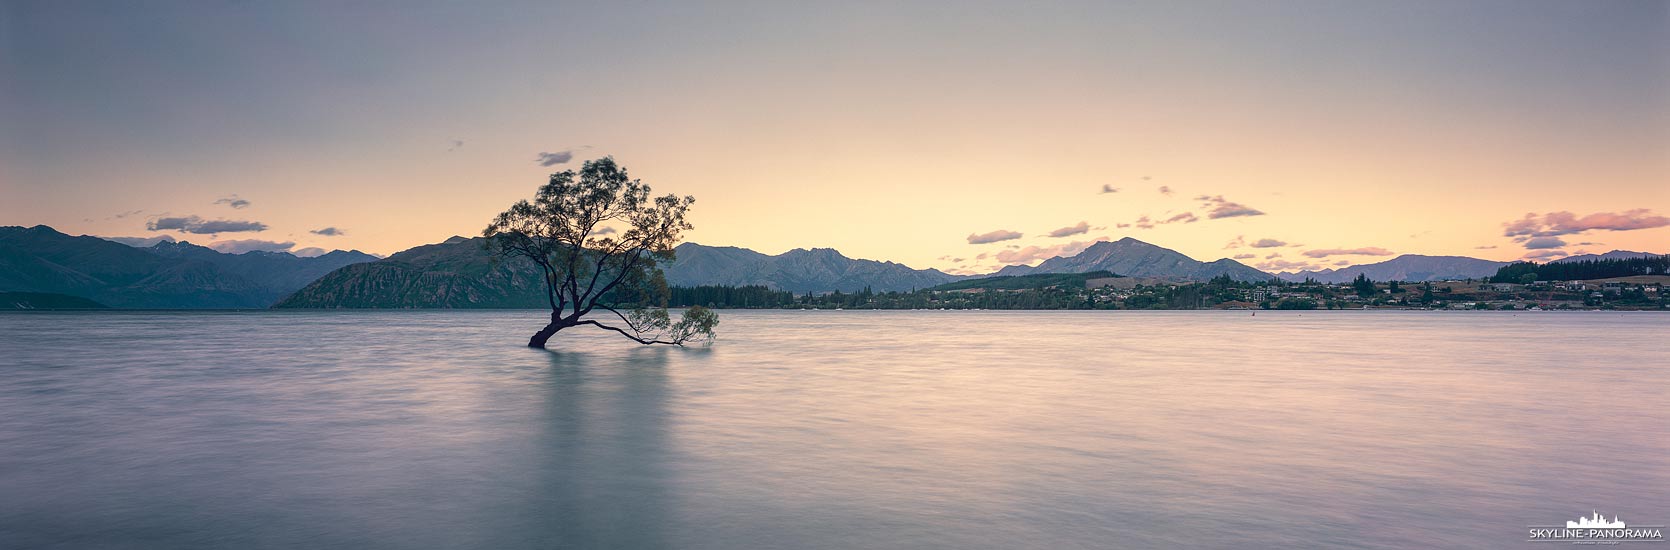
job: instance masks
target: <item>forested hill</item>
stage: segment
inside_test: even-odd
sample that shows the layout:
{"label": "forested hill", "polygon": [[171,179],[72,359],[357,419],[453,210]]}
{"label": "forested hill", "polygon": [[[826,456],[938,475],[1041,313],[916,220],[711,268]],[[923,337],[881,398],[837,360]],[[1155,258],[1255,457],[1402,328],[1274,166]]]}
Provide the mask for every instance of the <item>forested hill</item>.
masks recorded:
{"label": "forested hill", "polygon": [[1088,280],[1095,279],[1120,277],[1108,271],[1102,270],[1083,273],[1043,273],[1015,276],[999,276],[959,281],[934,287],[929,290],[942,291],[978,289],[1003,290],[1014,290],[1059,287],[1084,288]]}
{"label": "forested hill", "polygon": [[1555,281],[1588,280],[1641,275],[1661,275],[1670,274],[1670,255],[1635,258],[1552,262],[1544,264],[1532,262],[1518,262],[1502,267],[1491,280],[1500,283],[1519,283],[1528,279],[1527,275],[1534,275],[1536,281]]}

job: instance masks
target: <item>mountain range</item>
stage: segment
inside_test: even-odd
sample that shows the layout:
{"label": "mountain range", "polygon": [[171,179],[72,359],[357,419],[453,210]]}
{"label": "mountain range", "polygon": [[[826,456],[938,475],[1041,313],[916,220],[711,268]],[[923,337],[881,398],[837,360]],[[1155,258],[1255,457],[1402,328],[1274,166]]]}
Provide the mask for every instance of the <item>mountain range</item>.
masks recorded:
{"label": "mountain range", "polygon": [[1360,274],[1374,281],[1389,281],[1418,282],[1489,277],[1495,274],[1497,270],[1508,263],[1456,256],[1431,256],[1407,254],[1382,262],[1315,271],[1302,271],[1291,273],[1277,273],[1278,277],[1288,281],[1297,282],[1312,279],[1324,283],[1344,283],[1352,281]]}
{"label": "mountain range", "polygon": [[1014,276],[1038,273],[1081,273],[1095,271],[1108,271],[1126,277],[1149,277],[1188,281],[1206,281],[1222,275],[1241,282],[1267,281],[1275,276],[1226,258],[1208,262],[1198,261],[1178,252],[1128,237],[1114,241],[1097,242],[1075,256],[1055,256],[1035,266],[1014,265],[1003,268],[994,274],[998,276]]}
{"label": "mountain range", "polygon": [[1618,250],[1614,250],[1601,254],[1584,254],[1566,257],[1552,261],[1548,263],[1562,263],[1586,261],[1601,260],[1630,259],[1652,257],[1662,255],[1646,252],[1641,252]]}
{"label": "mountain range", "polygon": [[0,227],[0,291],[66,294],[118,308],[264,308],[314,280],[347,264],[375,261],[377,257],[357,251],[336,251],[317,257],[303,258],[284,253],[262,252],[227,254],[186,242],[160,242],[151,247],[139,248],[92,236],[70,236],[43,225],[31,227]]}

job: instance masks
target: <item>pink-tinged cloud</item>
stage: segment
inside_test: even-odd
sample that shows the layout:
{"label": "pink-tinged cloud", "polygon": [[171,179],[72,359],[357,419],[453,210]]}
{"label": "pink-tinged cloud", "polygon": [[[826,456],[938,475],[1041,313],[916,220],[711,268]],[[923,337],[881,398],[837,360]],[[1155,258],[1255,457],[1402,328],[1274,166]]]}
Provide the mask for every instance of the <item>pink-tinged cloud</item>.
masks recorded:
{"label": "pink-tinged cloud", "polygon": [[1087,222],[1082,222],[1072,226],[1065,227],[1049,232],[1048,236],[1054,238],[1058,238],[1087,233],[1090,228]]}
{"label": "pink-tinged cloud", "polygon": [[1241,254],[1237,254],[1233,256],[1233,259],[1239,260],[1244,259],[1252,259],[1257,257],[1257,255],[1249,253],[1245,253]]}
{"label": "pink-tinged cloud", "polygon": [[968,244],[984,244],[1004,241],[1022,238],[1022,233],[1008,230],[997,230],[982,234],[970,234],[967,238]]}
{"label": "pink-tinged cloud", "polygon": [[1017,249],[1000,251],[994,256],[998,261],[1007,264],[1027,264],[1057,256],[1069,256],[1076,255],[1097,242],[1109,240],[1106,236],[1089,241],[1078,241],[1057,245],[1040,247],[1036,246],[1028,246]]}
{"label": "pink-tinged cloud", "polygon": [[1161,194],[1169,196],[1175,192],[1168,186],[1162,186],[1157,189]]}
{"label": "pink-tinged cloud", "polygon": [[1257,248],[1272,248],[1285,246],[1289,243],[1275,239],[1264,238],[1266,239],[1261,239],[1251,244],[1252,247]]}
{"label": "pink-tinged cloud", "polygon": [[1174,223],[1194,223],[1199,219],[1193,212],[1184,212],[1171,217],[1159,223],[1167,224]]}
{"label": "pink-tinged cloud", "polygon": [[1540,250],[1526,254],[1523,258],[1529,260],[1547,259],[1564,257],[1568,255],[1567,253],[1562,250]]}
{"label": "pink-tinged cloud", "polygon": [[1107,184],[1103,184],[1100,194],[1107,194],[1116,193],[1120,191],[1120,189]]}
{"label": "pink-tinged cloud", "polygon": [[1204,202],[1203,206],[1208,208],[1207,217],[1213,219],[1264,215],[1265,213],[1242,204],[1227,200],[1221,195],[1213,196],[1201,195],[1194,198]]}
{"label": "pink-tinged cloud", "polygon": [[1313,267],[1311,263],[1300,261],[1276,260],[1269,261],[1258,263],[1253,267],[1266,271],[1298,271],[1312,269]]}
{"label": "pink-tinged cloud", "polygon": [[1560,248],[1565,247],[1567,243],[1558,237],[1550,236],[1544,237],[1536,237],[1529,239],[1524,243],[1524,247],[1531,250]]}
{"label": "pink-tinged cloud", "polygon": [[1594,230],[1623,231],[1647,229],[1670,226],[1670,217],[1654,214],[1648,209],[1631,209],[1621,213],[1601,212],[1580,217],[1568,211],[1552,212],[1539,216],[1534,213],[1528,213],[1522,219],[1504,223],[1504,236],[1515,237],[1546,237],[1573,234]]}
{"label": "pink-tinged cloud", "polygon": [[287,251],[295,246],[295,242],[280,242],[252,239],[245,240],[225,240],[212,242],[206,245],[210,248],[223,253],[232,254],[240,254],[253,251],[282,252]]}
{"label": "pink-tinged cloud", "polygon": [[1225,245],[1224,249],[1232,249],[1239,248],[1246,245],[1245,239],[1243,235],[1238,235],[1234,240],[1230,241]]}
{"label": "pink-tinged cloud", "polygon": [[1135,227],[1141,229],[1152,229],[1155,225],[1148,215],[1143,215],[1134,222]]}
{"label": "pink-tinged cloud", "polygon": [[1303,252],[1304,256],[1312,258],[1322,258],[1330,256],[1343,255],[1389,256],[1394,254],[1394,252],[1378,247],[1365,247],[1353,249],[1316,249]]}

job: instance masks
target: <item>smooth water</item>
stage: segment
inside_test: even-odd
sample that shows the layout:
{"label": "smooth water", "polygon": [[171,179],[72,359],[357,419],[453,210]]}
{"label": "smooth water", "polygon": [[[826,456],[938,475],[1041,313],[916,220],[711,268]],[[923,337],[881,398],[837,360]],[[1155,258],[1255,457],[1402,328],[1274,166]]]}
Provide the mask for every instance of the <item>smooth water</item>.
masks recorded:
{"label": "smooth water", "polygon": [[598,330],[559,334],[550,352],[521,347],[541,312],[36,313],[0,315],[0,548],[714,548],[1522,548],[1528,525],[1561,523],[1596,510],[1641,524],[1670,520],[1670,315],[1646,313],[1258,312],[722,312],[721,339],[708,349],[644,348]]}

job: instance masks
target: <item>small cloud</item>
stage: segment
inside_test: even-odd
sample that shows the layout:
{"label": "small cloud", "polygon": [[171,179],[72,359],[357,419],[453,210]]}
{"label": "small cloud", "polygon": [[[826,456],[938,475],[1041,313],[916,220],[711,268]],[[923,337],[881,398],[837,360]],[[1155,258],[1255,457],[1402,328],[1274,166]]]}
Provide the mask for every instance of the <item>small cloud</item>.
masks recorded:
{"label": "small cloud", "polygon": [[1127,223],[1118,223],[1114,226],[1117,228],[1122,228],[1120,229],[1132,227],[1131,226],[1131,224]]}
{"label": "small cloud", "polygon": [[257,232],[266,230],[268,226],[262,222],[237,220],[204,220],[196,216],[187,216],[183,217],[160,217],[147,222],[147,229],[154,231],[170,230],[195,234],[210,234],[240,232]]}
{"label": "small cloud", "polygon": [[1043,247],[1035,246],[1029,246],[1017,249],[999,251],[996,255],[997,260],[1005,264],[1029,264],[1035,261],[1048,259],[1057,256],[1069,256],[1076,255],[1097,242],[1107,240],[1106,236],[1089,241],[1076,241],[1064,244]]}
{"label": "small cloud", "polygon": [[1536,237],[1529,239],[1523,243],[1524,247],[1531,250],[1560,248],[1565,247],[1567,243],[1558,237],[1550,236],[1544,237]]}
{"label": "small cloud", "polygon": [[1208,208],[1207,217],[1211,219],[1266,215],[1262,211],[1234,202],[1226,200],[1222,195],[1212,196],[1202,195],[1194,198],[1204,202],[1203,206]]}
{"label": "small cloud", "polygon": [[106,218],[106,220],[117,219],[122,219],[145,212],[142,210],[131,210],[129,211],[121,212],[113,215],[113,216]]}
{"label": "small cloud", "polygon": [[615,228],[606,226],[598,229],[594,230],[593,234],[598,236],[609,235],[619,233]]}
{"label": "small cloud", "polygon": [[542,166],[548,167],[567,163],[572,160],[574,153],[573,149],[555,152],[540,152],[535,162]]}
{"label": "small cloud", "polygon": [[1289,243],[1275,239],[1265,238],[1252,243],[1251,246],[1255,248],[1272,248],[1285,246]]}
{"label": "small cloud", "polygon": [[291,251],[291,254],[300,257],[316,257],[328,253],[328,251],[319,247],[308,247]]}
{"label": "small cloud", "polygon": [[1552,212],[1540,216],[1529,212],[1522,219],[1504,223],[1504,237],[1546,237],[1573,234],[1594,230],[1628,231],[1670,226],[1670,217],[1653,214],[1649,209],[1631,209],[1621,213],[1601,212],[1580,217],[1568,211]]}
{"label": "small cloud", "polygon": [[1089,230],[1088,222],[1081,222],[1075,225],[1061,228],[1049,232],[1048,236],[1054,238],[1058,238],[1087,233]]}
{"label": "small cloud", "polygon": [[231,195],[231,196],[218,199],[212,204],[224,204],[236,209],[241,209],[250,206],[250,201],[240,198],[236,195]]}
{"label": "small cloud", "polygon": [[1254,265],[1259,269],[1267,271],[1295,271],[1308,270],[1313,268],[1312,264],[1300,261],[1278,260],[1271,260]]}
{"label": "small cloud", "polygon": [[1568,255],[1567,253],[1562,250],[1540,250],[1533,252],[1527,253],[1523,258],[1528,260],[1547,259],[1564,257]]}
{"label": "small cloud", "polygon": [[215,241],[206,246],[220,252],[230,254],[241,254],[254,251],[279,252],[287,251],[295,246],[295,242],[280,242],[252,239],[245,240],[231,240]]}
{"label": "small cloud", "polygon": [[983,260],[989,257],[990,253],[984,252],[981,253],[974,258],[977,260]]}
{"label": "small cloud", "polygon": [[314,230],[310,230],[310,233],[323,236],[332,237],[345,235],[345,231],[333,226]]}
{"label": "small cloud", "polygon": [[1266,256],[1265,255],[1265,259],[1272,259],[1281,257],[1283,255],[1279,252],[1273,252]]}
{"label": "small cloud", "polygon": [[970,234],[967,238],[968,244],[984,244],[1004,241],[1022,238],[1022,233],[1008,230],[997,230],[982,234]]}
{"label": "small cloud", "polygon": [[963,258],[954,258],[950,261],[953,263],[956,263],[961,264],[967,259]]}
{"label": "small cloud", "polygon": [[463,147],[465,143],[463,140],[457,139],[449,139],[449,146],[446,151],[449,152],[459,149]]}
{"label": "small cloud", "polygon": [[1174,223],[1194,223],[1199,219],[1193,212],[1186,212],[1178,214],[1159,223],[1167,224]]}
{"label": "small cloud", "polygon": [[1379,256],[1387,256],[1395,253],[1383,248],[1375,247],[1363,247],[1365,248],[1347,249],[1323,249],[1311,250],[1303,252],[1304,256],[1312,258],[1320,258],[1338,255],[1356,255]]}
{"label": "small cloud", "polygon": [[1252,259],[1257,257],[1257,254],[1245,253],[1237,254],[1232,257],[1237,260],[1244,259]]}
{"label": "small cloud", "polygon": [[1101,189],[1100,194],[1110,194],[1119,192],[1121,188],[1117,188],[1107,184],[1104,184]]}
{"label": "small cloud", "polygon": [[1163,195],[1170,196],[1174,194],[1174,191],[1168,186],[1162,186],[1158,188],[1158,192]]}
{"label": "small cloud", "polygon": [[1224,249],[1233,249],[1242,247],[1246,245],[1246,243],[1243,235],[1238,235],[1236,238],[1230,241],[1225,245]]}
{"label": "small cloud", "polygon": [[1134,222],[1135,227],[1142,229],[1153,229],[1154,224],[1148,215],[1143,215]]}
{"label": "small cloud", "polygon": [[1483,250],[1495,249],[1498,247],[1495,245],[1484,245],[1480,246],[1473,247],[1476,249]]}
{"label": "small cloud", "polygon": [[100,238],[138,248],[147,248],[161,242],[177,242],[172,236],[166,235],[149,237],[102,237]]}
{"label": "small cloud", "polygon": [[1346,266],[1352,263],[1348,260],[1339,260],[1335,262],[1334,261],[1333,265],[1338,266]]}

